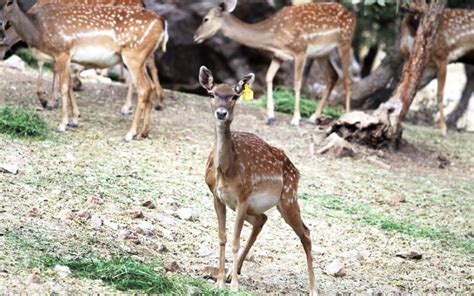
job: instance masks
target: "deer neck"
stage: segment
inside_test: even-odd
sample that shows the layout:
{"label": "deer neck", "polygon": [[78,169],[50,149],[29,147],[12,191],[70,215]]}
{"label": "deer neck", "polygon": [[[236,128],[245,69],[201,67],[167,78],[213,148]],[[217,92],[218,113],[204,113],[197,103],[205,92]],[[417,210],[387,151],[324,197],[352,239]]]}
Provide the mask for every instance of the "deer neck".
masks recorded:
{"label": "deer neck", "polygon": [[230,127],[230,123],[224,122],[217,122],[216,125],[216,136],[214,162],[217,170],[224,174],[228,173],[232,166],[233,153]]}
{"label": "deer neck", "polygon": [[13,11],[10,20],[10,22],[13,26],[22,39],[24,41],[28,44],[34,47],[40,47],[40,33],[38,29],[31,16],[27,15],[18,5],[16,0],[13,5],[14,5]]}
{"label": "deer neck", "polygon": [[268,19],[258,23],[254,24],[249,24],[242,21],[236,17],[230,14],[226,14],[223,18],[222,33],[227,37],[232,39],[241,44],[251,47],[265,48],[270,46],[274,38],[271,32],[271,23]]}

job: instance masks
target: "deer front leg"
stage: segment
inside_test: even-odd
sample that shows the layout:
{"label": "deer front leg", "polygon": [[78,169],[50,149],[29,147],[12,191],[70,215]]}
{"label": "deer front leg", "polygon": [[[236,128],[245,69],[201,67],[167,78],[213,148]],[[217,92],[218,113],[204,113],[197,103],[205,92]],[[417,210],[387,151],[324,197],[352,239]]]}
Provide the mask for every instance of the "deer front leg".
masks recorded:
{"label": "deer front leg", "polygon": [[128,87],[127,96],[125,100],[125,102],[121,109],[121,114],[123,115],[127,115],[130,113],[132,106],[133,88],[133,83],[131,79],[128,84]]}
{"label": "deer front leg", "polygon": [[[56,101],[57,91],[59,88],[58,80],[58,76],[57,71],[56,64],[54,64],[53,69],[53,77],[51,91],[47,104],[46,108],[50,110],[56,108],[57,106]],[[41,67],[38,68],[43,68],[43,64],[42,63]]]}
{"label": "deer front leg", "polygon": [[156,104],[155,110],[159,111],[164,109],[163,94],[162,88],[160,84],[158,74],[158,70],[155,63],[154,57],[153,53],[148,59],[147,62],[147,67],[148,71],[150,74],[153,82],[152,83],[153,88],[156,94],[157,106]]}
{"label": "deer front leg", "polygon": [[241,232],[246,214],[248,207],[247,201],[239,201],[236,218],[233,231],[233,239],[232,243],[233,263],[232,270],[231,291],[238,291],[238,279],[239,259],[238,253],[240,246],[240,238]]}
{"label": "deer front leg", "polygon": [[70,78],[69,71],[70,63],[69,56],[65,55],[56,58],[56,63],[58,70],[59,79],[60,85],[60,90],[62,98],[62,116],[61,121],[59,125],[56,130],[57,132],[62,133],[66,132],[66,127],[68,123],[68,99],[70,83]]}
{"label": "deer front leg", "polygon": [[281,61],[274,57],[272,60],[266,75],[267,93],[267,124],[272,124],[274,120],[275,115],[274,112],[273,89],[273,79],[281,65]]}
{"label": "deer front leg", "polygon": [[445,136],[447,132],[447,128],[445,120],[444,111],[443,99],[444,97],[444,88],[446,79],[447,67],[447,61],[445,60],[446,61],[441,61],[437,63],[438,72],[437,73],[438,82],[437,91],[437,98],[438,106],[440,114],[439,121],[439,126],[440,132],[442,136]]}
{"label": "deer front leg", "polygon": [[218,225],[219,249],[219,263],[218,270],[217,283],[220,288],[225,288],[225,246],[227,241],[226,236],[226,206],[219,200],[217,196],[214,195],[214,206],[216,213],[218,221]]}
{"label": "deer front leg", "polygon": [[349,42],[346,44],[341,45],[340,50],[341,60],[343,72],[343,76],[345,95],[345,105],[346,113],[350,112],[351,89],[352,85],[352,80],[350,72],[350,58],[351,46],[351,42]]}
{"label": "deer front leg", "polygon": [[294,112],[293,117],[291,123],[292,126],[299,126],[300,121],[301,117],[300,110],[300,98],[303,74],[305,62],[306,58],[305,55],[298,55],[295,57],[294,74],[294,83],[295,99]]}
{"label": "deer front leg", "polygon": [[79,110],[78,109],[76,97],[73,90],[73,79],[71,76],[69,86],[69,92],[68,90],[70,100],[71,102],[71,107],[72,119],[68,124],[68,126],[74,128],[78,127]]}
{"label": "deer front leg", "polygon": [[318,63],[323,72],[325,76],[326,82],[326,87],[316,111],[309,119],[308,122],[312,124],[316,124],[318,119],[321,115],[328,99],[329,98],[338,78],[338,75],[332,64],[328,58],[324,58],[322,59],[318,59]]}

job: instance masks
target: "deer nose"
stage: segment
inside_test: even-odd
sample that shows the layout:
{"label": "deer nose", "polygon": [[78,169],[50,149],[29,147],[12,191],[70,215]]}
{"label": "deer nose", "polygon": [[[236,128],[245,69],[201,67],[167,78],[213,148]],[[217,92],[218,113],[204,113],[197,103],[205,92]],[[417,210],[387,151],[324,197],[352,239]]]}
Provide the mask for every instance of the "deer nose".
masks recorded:
{"label": "deer nose", "polygon": [[226,118],[228,114],[227,110],[216,110],[215,115],[216,113],[216,117],[218,120],[222,120],[226,119]]}

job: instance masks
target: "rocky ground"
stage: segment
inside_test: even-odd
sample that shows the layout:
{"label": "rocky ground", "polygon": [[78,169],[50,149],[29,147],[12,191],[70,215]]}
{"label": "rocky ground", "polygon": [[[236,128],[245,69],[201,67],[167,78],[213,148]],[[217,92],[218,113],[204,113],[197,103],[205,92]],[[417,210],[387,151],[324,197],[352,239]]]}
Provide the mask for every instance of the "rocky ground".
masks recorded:
{"label": "rocky ground", "polygon": [[[166,264],[175,260],[179,266],[175,273],[198,278],[206,275],[206,267],[217,266],[217,223],[210,194],[203,180],[205,162],[213,141],[213,119],[209,111],[207,98],[166,91],[166,110],[153,112],[151,138],[126,144],[122,140],[132,120],[119,114],[127,86],[117,84],[85,84],[79,98],[81,115],[79,128],[42,140],[14,139],[0,134],[0,164],[13,164],[19,167],[18,174],[0,173],[0,292],[114,292],[113,288],[101,282],[65,276],[58,270],[33,268],[30,263],[43,254],[50,253],[66,256],[85,254],[108,258],[118,254],[126,254],[147,262],[159,260]],[[301,173],[299,195],[304,219],[311,231],[318,289],[322,293],[349,292],[472,293],[474,241],[473,235],[474,173],[474,138],[473,134],[451,132],[444,138],[438,135],[435,127],[405,126],[405,147],[398,153],[360,149],[354,158],[337,159],[312,153],[323,145],[323,131],[305,123],[299,128],[290,127],[288,116],[279,114],[275,126],[265,126],[265,110],[250,105],[238,104],[233,130],[254,132],[273,145],[284,148]],[[269,219],[243,267],[241,283],[245,290],[258,294],[302,294],[308,290],[306,264],[300,241],[275,210],[269,210]],[[21,105],[33,110],[37,109],[34,72],[30,70],[24,72],[0,67],[0,104]],[[54,127],[60,119],[60,111],[37,111]],[[422,259],[404,259],[395,255],[412,251],[422,254]],[[230,267],[231,250],[228,244],[226,266]],[[229,210],[228,227],[230,232],[234,214]],[[244,239],[250,234],[250,227],[244,226]],[[156,208],[143,206],[149,200]]]}

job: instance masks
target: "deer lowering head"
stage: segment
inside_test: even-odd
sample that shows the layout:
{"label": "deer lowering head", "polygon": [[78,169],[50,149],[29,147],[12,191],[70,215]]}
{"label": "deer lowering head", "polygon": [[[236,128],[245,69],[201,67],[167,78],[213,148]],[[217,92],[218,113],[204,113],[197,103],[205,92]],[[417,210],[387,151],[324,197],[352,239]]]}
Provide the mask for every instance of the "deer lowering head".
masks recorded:
{"label": "deer lowering head", "polygon": [[273,79],[282,62],[286,60],[294,60],[295,64],[294,86],[295,94],[295,108],[291,125],[299,125],[300,117],[299,103],[303,72],[305,63],[308,58],[316,58],[326,77],[327,85],[319,107],[310,119],[310,123],[315,123],[320,115],[327,100],[338,79],[337,71],[329,60],[329,54],[336,49],[341,58],[346,96],[346,110],[349,111],[351,94],[350,59],[351,42],[355,27],[355,16],[341,5],[336,3],[311,3],[294,6],[285,7],[270,18],[254,24],[248,24],[240,20],[231,14],[238,1],[223,1],[210,10],[204,18],[194,37],[195,42],[200,43],[220,32],[226,36],[246,46],[268,50],[273,53],[273,58],[266,76],[268,100],[267,104],[268,124],[274,120],[274,107],[272,91],[273,87]]}
{"label": "deer lowering head", "polygon": [[[230,125],[234,118],[234,108],[246,85],[251,85],[254,79],[254,74],[244,75],[235,85],[223,84],[216,84],[211,71],[205,67],[201,67],[199,75],[200,84],[206,89],[210,97],[211,110],[215,120],[216,139],[214,147],[209,156],[206,169],[205,180],[214,197],[214,205],[218,219],[220,252],[219,257],[218,286],[224,287],[226,278],[225,273],[226,215],[226,206],[236,211],[237,215],[234,226],[232,243],[233,263],[230,273],[232,290],[238,290],[238,278],[244,261],[246,257],[267,219],[264,213],[271,208],[276,206],[285,220],[294,230],[302,242],[306,255],[309,277],[310,295],[316,294],[311,245],[309,230],[302,221],[297,200],[297,192],[299,177],[298,171],[282,150],[269,145],[254,134],[237,132],[231,132]],[[239,254],[241,231],[245,220],[253,226],[251,234],[244,249]]]}

